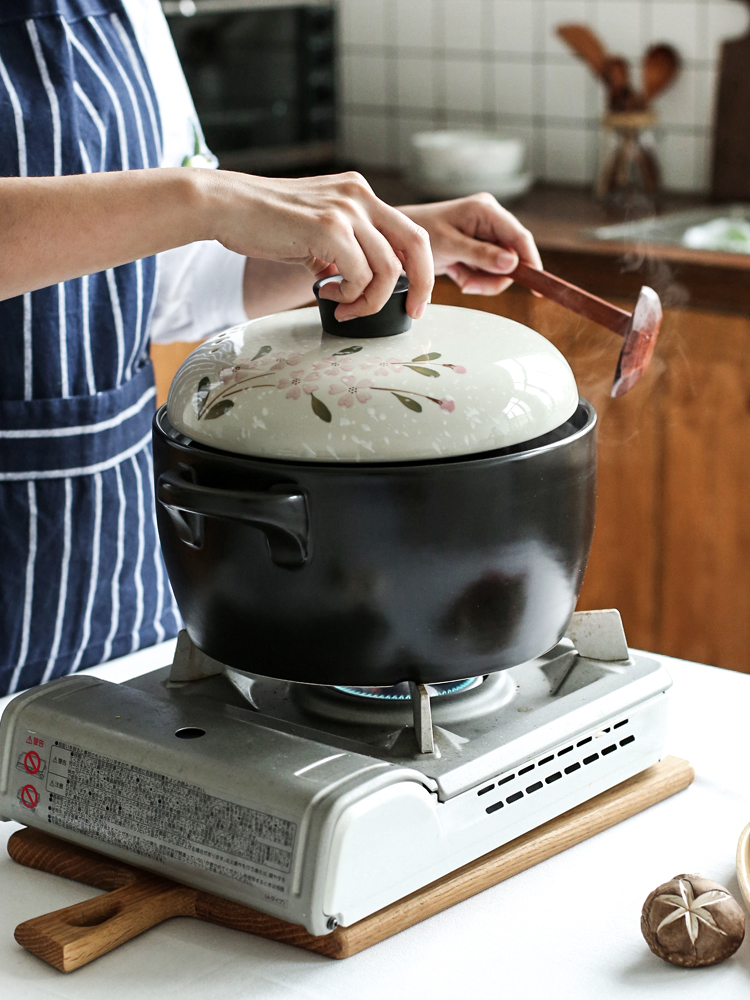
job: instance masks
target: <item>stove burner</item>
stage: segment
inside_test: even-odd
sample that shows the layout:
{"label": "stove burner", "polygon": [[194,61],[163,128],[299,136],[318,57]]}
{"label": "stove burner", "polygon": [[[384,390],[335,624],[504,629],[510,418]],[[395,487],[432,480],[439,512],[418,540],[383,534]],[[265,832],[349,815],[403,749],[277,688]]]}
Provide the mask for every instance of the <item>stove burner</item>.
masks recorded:
{"label": "stove burner", "polygon": [[[413,703],[408,681],[392,686],[379,687],[363,686],[324,686],[304,684],[294,684],[289,687],[289,696],[296,706],[304,712],[330,724],[362,727],[389,728],[413,725]],[[425,685],[433,721],[440,726],[457,724],[498,712],[515,697],[516,683],[506,670],[462,680],[429,684]]]}
{"label": "stove burner", "polygon": [[[335,686],[335,690],[360,698],[391,701],[402,701],[409,702],[411,698],[408,682],[401,682],[395,685],[382,687],[374,686]],[[483,677],[475,677],[462,680],[425,685],[431,699],[466,691],[482,682]]]}

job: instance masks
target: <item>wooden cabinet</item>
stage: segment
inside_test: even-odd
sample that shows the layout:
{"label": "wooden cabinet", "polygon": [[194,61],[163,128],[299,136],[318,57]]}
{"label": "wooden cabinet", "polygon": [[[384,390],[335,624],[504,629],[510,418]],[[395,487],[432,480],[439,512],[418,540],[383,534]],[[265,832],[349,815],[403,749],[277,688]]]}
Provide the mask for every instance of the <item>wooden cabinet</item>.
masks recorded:
{"label": "wooden cabinet", "polygon": [[158,408],[166,402],[170,384],[181,364],[197,345],[196,343],[175,342],[170,344],[151,344],[150,355],[154,367],[157,390],[157,399],[156,404]]}
{"label": "wooden cabinet", "polygon": [[581,609],[616,607],[620,609],[631,646],[750,672],[750,318],[691,310],[667,310],[652,367],[640,384],[620,401],[608,397],[621,342],[617,336],[515,288],[496,298],[463,296],[448,280],[440,279],[433,297],[434,302],[485,309],[524,322],[552,340],[571,362],[582,395],[594,404],[600,417],[598,513],[593,548],[579,605]]}

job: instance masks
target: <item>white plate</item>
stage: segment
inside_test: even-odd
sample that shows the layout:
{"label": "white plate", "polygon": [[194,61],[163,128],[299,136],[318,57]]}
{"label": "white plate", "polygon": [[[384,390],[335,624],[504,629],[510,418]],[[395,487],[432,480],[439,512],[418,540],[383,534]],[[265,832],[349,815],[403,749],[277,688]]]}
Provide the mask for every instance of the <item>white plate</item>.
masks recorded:
{"label": "white plate", "polygon": [[437,182],[416,174],[410,180],[422,195],[438,199],[447,199],[471,195],[483,191],[488,191],[500,201],[509,201],[526,193],[532,186],[534,179],[530,171],[520,174],[501,178],[471,177]]}
{"label": "white plate", "polygon": [[736,857],[736,863],[737,877],[741,892],[746,908],[750,910],[750,823],[743,830],[740,836],[737,848]]}

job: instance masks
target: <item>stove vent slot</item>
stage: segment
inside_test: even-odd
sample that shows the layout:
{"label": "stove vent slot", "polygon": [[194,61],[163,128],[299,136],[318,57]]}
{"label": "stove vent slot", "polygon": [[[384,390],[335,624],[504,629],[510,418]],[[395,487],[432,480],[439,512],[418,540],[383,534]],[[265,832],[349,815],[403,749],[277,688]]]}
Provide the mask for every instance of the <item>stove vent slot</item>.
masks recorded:
{"label": "stove vent slot", "polygon": [[[525,789],[526,796],[543,788],[545,784],[550,785],[568,775],[572,774],[581,769],[582,765],[588,765],[618,750],[618,743],[613,743],[600,751],[590,754],[579,761],[574,761],[561,771],[557,771],[532,784]],[[537,764],[532,763],[522,768],[516,773],[504,776],[495,783],[486,786],[478,791],[476,795],[482,795],[511,781],[517,777],[527,773],[537,767],[548,764],[555,759],[555,754],[551,754],[541,759]],[[524,797],[524,790],[518,790],[509,795],[504,802],[500,800],[487,807],[485,811],[489,814],[499,811],[504,804],[509,805],[520,800]],[[619,742],[619,747],[625,747],[636,741],[636,737],[632,734],[624,737]],[[556,756],[560,757],[572,751],[575,747],[571,745],[557,751]],[[601,731],[608,732],[612,729],[616,729],[626,724],[630,720],[626,719]],[[593,737],[586,737],[575,745],[580,747],[592,743]]]}
{"label": "stove vent slot", "polygon": [[627,724],[629,720],[625,719],[620,721],[614,725],[613,729],[617,729]]}

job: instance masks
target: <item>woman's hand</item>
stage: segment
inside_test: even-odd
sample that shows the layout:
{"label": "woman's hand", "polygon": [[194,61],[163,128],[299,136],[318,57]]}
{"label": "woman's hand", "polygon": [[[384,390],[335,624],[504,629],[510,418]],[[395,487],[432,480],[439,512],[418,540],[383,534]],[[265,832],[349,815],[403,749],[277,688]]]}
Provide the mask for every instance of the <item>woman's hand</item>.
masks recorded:
{"label": "woman's hand", "polygon": [[[437,204],[396,209],[379,200],[363,177],[355,173],[299,179],[265,178],[224,171],[160,168],[58,177],[0,178],[0,300],[196,241],[214,239],[250,259],[301,265],[315,278],[341,272],[344,281],[326,285],[322,295],[340,303],[336,315],[341,320],[374,313],[385,304],[403,267],[410,280],[406,309],[413,318],[420,318],[430,297],[435,272],[449,274],[466,293],[496,294],[506,287],[518,257],[537,267],[542,266],[532,236],[492,196],[484,194]],[[274,305],[296,305],[305,272],[297,267],[294,287]]]}
{"label": "woman's hand", "polygon": [[[322,277],[339,271],[345,280],[325,286],[324,296],[341,302],[336,315],[341,319],[378,312],[388,298],[403,267],[411,281],[406,308],[413,318],[422,315],[435,279],[429,237],[419,225],[378,199],[362,176],[354,173],[299,179],[264,178],[217,170],[156,168],[58,177],[0,178],[0,300],[109,268],[195,241],[216,239],[247,258],[304,265],[306,270],[290,268],[301,288],[301,274]],[[294,288],[291,298],[299,298],[299,288]]]}
{"label": "woman's hand", "polygon": [[340,283],[329,283],[321,291],[321,296],[340,302],[335,317],[342,320],[378,312],[388,299],[403,268],[410,280],[406,306],[412,318],[420,318],[430,297],[434,279],[433,262],[428,234],[409,217],[378,199],[363,176],[353,173],[297,179],[258,177],[221,171],[203,172],[198,180],[205,184],[207,210],[214,226],[212,235],[230,249],[248,257],[302,265],[316,278],[340,272],[344,280]]}
{"label": "woman's hand", "polygon": [[513,282],[505,276],[514,270],[519,259],[541,270],[542,263],[532,235],[491,194],[484,193],[441,203],[401,207],[401,211],[426,231],[430,236],[436,274],[448,274],[466,294],[498,295]]}

